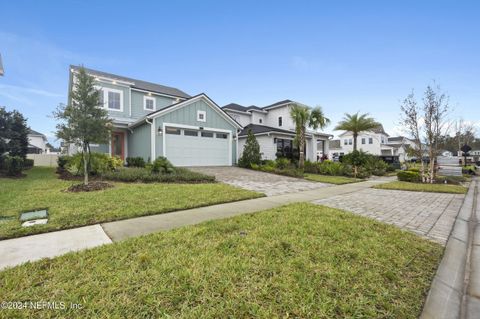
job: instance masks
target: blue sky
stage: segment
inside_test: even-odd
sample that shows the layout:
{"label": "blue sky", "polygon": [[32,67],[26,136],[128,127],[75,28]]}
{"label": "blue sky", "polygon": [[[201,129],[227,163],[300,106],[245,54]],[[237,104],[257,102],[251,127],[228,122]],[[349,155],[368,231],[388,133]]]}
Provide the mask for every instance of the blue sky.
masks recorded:
{"label": "blue sky", "polygon": [[[451,117],[480,123],[480,5],[472,1],[180,1],[16,1],[2,2],[0,14],[0,47],[6,74],[0,78],[0,104],[25,114],[31,127],[46,134],[52,142],[56,125],[50,114],[60,102],[66,102],[69,64],[83,64],[87,67],[180,88],[190,94],[205,92],[220,105],[233,102],[263,106],[287,98],[313,106],[320,105],[335,124],[347,112],[367,112],[383,123],[389,134],[398,133],[399,103],[413,88],[419,96],[433,79],[449,94],[452,107]],[[331,132],[333,124],[326,130]]]}

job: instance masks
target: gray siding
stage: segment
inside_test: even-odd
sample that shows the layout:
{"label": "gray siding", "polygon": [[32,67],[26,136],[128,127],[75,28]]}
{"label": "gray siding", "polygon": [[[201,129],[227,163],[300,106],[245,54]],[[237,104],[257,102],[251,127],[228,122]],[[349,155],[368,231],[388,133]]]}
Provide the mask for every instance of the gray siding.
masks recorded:
{"label": "gray siding", "polygon": [[151,142],[151,129],[150,124],[146,123],[132,129],[134,130],[132,134],[131,131],[128,135],[128,157],[142,157],[147,162],[150,158],[151,154],[150,150]]}
{"label": "gray siding", "polygon": [[[138,119],[154,111],[148,110],[144,110],[144,96],[148,96],[148,93],[139,92],[132,89],[132,117]],[[176,98],[171,98],[155,95],[151,95],[150,98],[155,98],[156,104],[156,110],[159,110],[174,103],[176,100]]]}
{"label": "gray siding", "polygon": [[[236,127],[229,122],[216,111],[209,106],[205,101],[200,100],[164,115],[155,119],[155,132],[157,132],[159,127],[162,128],[163,123],[172,123],[192,126],[214,128],[219,129],[230,130],[235,135]],[[156,157],[163,155],[163,136],[156,134],[155,149],[156,153]],[[197,110],[206,111],[206,122],[197,121]],[[234,164],[236,162],[235,147],[235,139],[232,142],[232,160]]]}

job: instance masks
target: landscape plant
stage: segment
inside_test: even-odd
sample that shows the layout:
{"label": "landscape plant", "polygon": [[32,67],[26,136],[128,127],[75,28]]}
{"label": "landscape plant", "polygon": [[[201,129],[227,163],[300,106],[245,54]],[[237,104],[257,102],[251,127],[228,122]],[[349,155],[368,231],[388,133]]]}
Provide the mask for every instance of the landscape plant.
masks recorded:
{"label": "landscape plant", "polygon": [[369,131],[382,125],[374,120],[376,119],[371,118],[368,113],[359,115],[358,112],[354,114],[350,114],[346,113],[342,121],[341,121],[335,126],[334,130],[342,130],[351,132],[353,136],[353,151],[357,151],[357,147],[358,143],[357,139],[359,134],[364,131]]}
{"label": "landscape plant", "polygon": [[256,138],[250,128],[247,134],[247,138],[244,146],[242,155],[238,162],[239,167],[250,168],[253,164],[257,165],[261,165],[261,158],[260,147]]}
{"label": "landscape plant", "polygon": [[294,104],[290,110],[290,115],[295,125],[295,133],[296,131],[295,143],[298,147],[299,157],[298,167],[302,169],[304,168],[305,154],[304,154],[306,134],[307,126],[313,130],[322,129],[328,125],[330,121],[324,114],[322,108],[318,106],[313,109],[307,106],[298,104]]}
{"label": "landscape plant", "polygon": [[95,79],[87,73],[83,67],[74,75],[75,79],[68,105],[59,105],[53,115],[58,120],[56,136],[64,141],[68,144],[74,144],[80,146],[83,166],[84,185],[88,185],[88,179],[89,175],[88,168],[91,155],[90,150],[91,143],[100,144],[105,144],[109,141],[111,130],[111,121],[109,118],[107,110],[103,107],[100,97],[101,92],[95,87]]}

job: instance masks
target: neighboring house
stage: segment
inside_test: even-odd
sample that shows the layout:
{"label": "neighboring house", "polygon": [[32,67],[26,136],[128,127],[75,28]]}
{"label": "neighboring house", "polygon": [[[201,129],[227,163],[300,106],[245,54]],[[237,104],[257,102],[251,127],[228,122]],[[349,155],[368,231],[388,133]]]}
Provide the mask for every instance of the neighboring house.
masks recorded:
{"label": "neighboring house", "polygon": [[[101,99],[113,122],[113,132],[109,143],[104,145],[91,145],[91,150],[111,154],[122,158],[131,157],[143,157],[146,161],[155,159],[160,156],[165,156],[176,166],[193,166],[232,165],[236,163],[237,155],[237,133],[243,128],[204,93],[193,96],[175,88],[103,72],[90,69],[86,69],[87,73],[95,78],[96,84],[101,91]],[[74,79],[79,70],[78,66],[70,66],[70,73],[69,94],[72,89]],[[71,153],[71,146],[63,144],[61,148]]]}
{"label": "neighboring house", "polygon": [[0,76],[3,76],[4,74],[4,70],[2,60],[1,53],[0,56]]}
{"label": "neighboring house", "polygon": [[[255,135],[260,146],[260,151],[262,154],[262,159],[274,160],[279,156],[292,157],[296,148],[294,144],[295,134],[295,125],[290,115],[290,110],[293,104],[300,104],[290,100],[285,100],[263,107],[253,106],[244,106],[234,103],[223,106],[223,110],[244,127],[239,134],[238,149],[238,158],[240,157],[244,147],[249,129]],[[328,153],[328,139],[332,136],[330,135],[308,129],[306,136],[305,158],[311,161],[315,161],[323,155]]]}
{"label": "neighboring house", "polygon": [[[414,147],[414,142],[411,140],[403,136],[391,137],[386,133],[382,125],[378,126],[378,127],[368,131],[360,132],[357,138],[357,148],[367,153],[381,157],[388,162],[401,162],[409,160],[408,151],[408,147]],[[353,132],[346,131],[339,135],[339,139],[333,140],[330,141],[329,154],[329,158],[332,159],[338,158],[353,151]]]}
{"label": "neighboring house", "polygon": [[28,149],[27,153],[30,154],[43,154],[48,152],[47,141],[47,139],[45,135],[41,133],[34,130],[30,129],[28,135]]}

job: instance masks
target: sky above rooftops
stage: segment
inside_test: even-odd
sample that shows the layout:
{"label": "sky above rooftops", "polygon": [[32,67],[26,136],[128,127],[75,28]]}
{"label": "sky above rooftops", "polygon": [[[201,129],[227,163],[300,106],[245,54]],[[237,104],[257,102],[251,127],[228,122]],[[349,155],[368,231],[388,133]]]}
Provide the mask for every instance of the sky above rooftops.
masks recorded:
{"label": "sky above rooftops", "polygon": [[[2,2],[0,26],[0,47],[5,73],[0,79],[0,104],[25,114],[31,127],[47,135],[52,143],[55,127],[51,113],[59,103],[66,102],[68,82],[68,66],[83,64],[90,68],[178,88],[192,95],[204,92],[221,106],[233,102],[245,105],[265,106],[288,98],[312,106],[321,105],[334,124],[338,122],[345,112],[367,112],[381,122],[390,135],[398,134],[399,103],[413,89],[419,96],[434,79],[449,94],[452,107],[451,117],[460,117],[476,123],[480,122],[480,60],[477,55],[480,50],[480,4],[474,1],[304,1],[210,1],[130,2],[108,1],[18,1]],[[326,131],[332,133],[333,124]]]}

